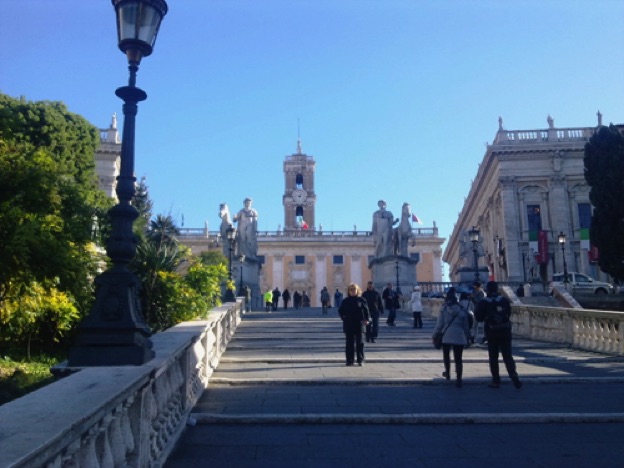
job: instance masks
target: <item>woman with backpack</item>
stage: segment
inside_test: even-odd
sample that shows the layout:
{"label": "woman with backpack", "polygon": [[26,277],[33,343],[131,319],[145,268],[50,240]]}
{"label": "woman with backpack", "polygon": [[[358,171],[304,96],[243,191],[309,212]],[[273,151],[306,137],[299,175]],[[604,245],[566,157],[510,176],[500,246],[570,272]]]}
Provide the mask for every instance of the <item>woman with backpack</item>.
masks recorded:
{"label": "woman with backpack", "polygon": [[433,334],[442,333],[442,344],[444,368],[443,377],[450,381],[450,356],[451,348],[453,351],[453,359],[455,363],[456,379],[456,387],[462,387],[462,381],[463,365],[462,358],[464,348],[469,345],[469,320],[468,311],[459,305],[455,287],[450,287],[446,295],[445,302],[439,314]]}

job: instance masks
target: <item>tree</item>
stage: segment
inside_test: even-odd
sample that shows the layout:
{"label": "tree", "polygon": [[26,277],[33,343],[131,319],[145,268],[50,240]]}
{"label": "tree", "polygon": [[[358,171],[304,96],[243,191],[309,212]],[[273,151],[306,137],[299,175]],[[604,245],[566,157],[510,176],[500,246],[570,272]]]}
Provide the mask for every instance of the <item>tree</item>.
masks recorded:
{"label": "tree", "polygon": [[[47,291],[53,296],[66,294],[69,301],[82,313],[88,310],[93,298],[92,279],[98,267],[92,241],[94,217],[112,204],[98,188],[94,157],[99,140],[97,128],[78,115],[69,112],[61,102],[30,102],[23,99],[19,100],[0,94],[0,266],[0,309],[5,308],[3,317],[7,319],[8,303],[13,303],[26,291]],[[13,307],[11,314],[24,313],[25,308]],[[34,288],[34,284],[44,285],[43,290]]]}
{"label": "tree", "polygon": [[142,231],[135,229],[139,242],[136,256],[130,266],[142,282],[141,297],[141,306],[144,319],[153,331],[164,330],[182,321],[205,317],[210,309],[220,304],[220,285],[227,276],[226,262],[222,254],[208,262],[204,261],[204,254],[200,259],[192,255],[190,249],[180,244],[177,238],[180,232],[171,215],[158,215],[152,219],[151,202],[148,188],[143,178],[133,202],[140,214],[139,219],[147,220]]}
{"label": "tree", "polygon": [[590,188],[590,201],[594,208],[590,231],[591,244],[599,249],[599,265],[601,270],[613,276],[618,283],[624,280],[624,224],[624,203],[622,203],[622,194],[624,190],[624,138],[619,128],[613,125],[600,127],[585,146],[584,164],[585,168],[585,178]]}

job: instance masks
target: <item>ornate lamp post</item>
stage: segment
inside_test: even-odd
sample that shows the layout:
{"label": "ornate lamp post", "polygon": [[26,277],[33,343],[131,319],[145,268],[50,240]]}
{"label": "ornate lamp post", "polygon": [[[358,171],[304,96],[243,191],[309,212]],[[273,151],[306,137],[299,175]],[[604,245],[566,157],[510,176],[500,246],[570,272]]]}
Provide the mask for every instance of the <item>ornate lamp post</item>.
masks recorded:
{"label": "ornate lamp post", "polygon": [[106,244],[106,251],[113,264],[111,268],[96,278],[96,299],[93,308],[80,325],[74,347],[70,348],[68,366],[73,367],[90,366],[140,365],[152,359],[154,355],[149,337],[151,333],[141,314],[139,296],[140,282],[128,267],[136,252],[137,241],[131,227],[139,212],[130,204],[135,194],[134,157],[135,119],[138,109],[137,103],[147,98],[147,94],[136,86],[136,75],[141,59],[151,55],[161,22],[168,10],[165,0],[112,0],[117,16],[118,47],[128,58],[129,78],[128,86],[118,88],[115,94],[123,100],[124,123],[122,137],[120,174],[117,178],[116,192],[119,202],[109,211],[112,227],[111,235]]}
{"label": "ornate lamp post", "polygon": [[397,294],[399,290],[400,289],[399,278],[399,262],[397,261],[395,261],[396,277],[396,282]]}
{"label": "ornate lamp post", "polygon": [[468,231],[469,240],[472,242],[473,246],[474,263],[475,277],[475,281],[479,281],[480,278],[479,274],[478,259],[478,247],[480,232],[474,225],[473,228]]}
{"label": "ornate lamp post", "polygon": [[563,262],[563,266],[564,272],[563,270],[564,278],[564,285],[567,289],[568,280],[568,276],[567,263],[565,255],[565,251],[566,235],[561,231],[558,236],[558,241],[561,246]]}
{"label": "ornate lamp post", "polygon": [[226,230],[226,236],[228,241],[229,247],[228,246],[229,253],[228,280],[228,285],[225,292],[223,302],[231,302],[235,301],[234,293],[229,287],[232,281],[232,261],[233,243],[235,238],[236,232],[233,226],[230,224]]}

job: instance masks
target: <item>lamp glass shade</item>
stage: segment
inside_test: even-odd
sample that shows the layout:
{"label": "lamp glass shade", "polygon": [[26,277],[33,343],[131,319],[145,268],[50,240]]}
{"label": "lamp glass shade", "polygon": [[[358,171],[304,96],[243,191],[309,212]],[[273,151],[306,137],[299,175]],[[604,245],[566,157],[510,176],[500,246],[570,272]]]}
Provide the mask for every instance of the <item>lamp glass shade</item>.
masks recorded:
{"label": "lamp glass shade", "polygon": [[558,242],[561,244],[565,244],[566,240],[566,235],[562,232],[560,232],[558,236]]}
{"label": "lamp glass shade", "polygon": [[479,240],[480,231],[477,229],[473,227],[474,228],[468,231],[469,239],[472,242],[478,242]]}
{"label": "lamp glass shade", "polygon": [[120,50],[128,55],[128,59],[139,62],[142,57],[149,56],[152,52],[161,22],[168,9],[166,2],[163,0],[112,0],[116,10],[117,20],[118,41]]}
{"label": "lamp glass shade", "polygon": [[226,233],[228,240],[233,240],[235,236],[235,230],[231,225],[226,229]]}

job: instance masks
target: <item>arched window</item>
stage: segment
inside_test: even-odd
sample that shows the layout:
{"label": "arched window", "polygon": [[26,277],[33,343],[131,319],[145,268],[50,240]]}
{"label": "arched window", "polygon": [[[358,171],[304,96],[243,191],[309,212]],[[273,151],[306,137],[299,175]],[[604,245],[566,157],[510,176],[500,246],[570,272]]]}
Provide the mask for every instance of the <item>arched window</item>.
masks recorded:
{"label": "arched window", "polygon": [[303,189],[303,175],[300,173],[296,175],[296,179],[295,182],[296,188],[301,189]]}

